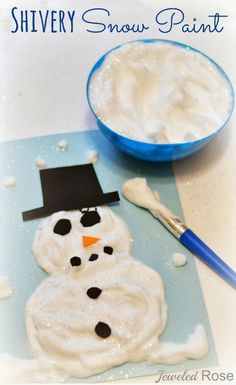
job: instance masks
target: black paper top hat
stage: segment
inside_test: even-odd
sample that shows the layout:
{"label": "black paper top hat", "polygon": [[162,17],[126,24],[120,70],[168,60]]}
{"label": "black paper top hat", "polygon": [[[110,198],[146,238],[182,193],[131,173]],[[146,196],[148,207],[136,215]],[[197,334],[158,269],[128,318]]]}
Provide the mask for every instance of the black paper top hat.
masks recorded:
{"label": "black paper top hat", "polygon": [[58,211],[79,209],[93,207],[114,202],[120,200],[118,192],[103,193],[95,171],[92,164],[85,164],[83,165],[55,168],[40,170],[40,176],[43,198],[43,207],[34,209],[29,211],[23,212],[23,220],[25,221],[46,216]]}

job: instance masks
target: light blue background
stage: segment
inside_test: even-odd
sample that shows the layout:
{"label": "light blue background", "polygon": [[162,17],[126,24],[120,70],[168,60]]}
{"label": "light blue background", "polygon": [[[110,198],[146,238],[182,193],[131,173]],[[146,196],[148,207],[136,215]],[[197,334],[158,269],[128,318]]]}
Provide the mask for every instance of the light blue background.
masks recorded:
{"label": "light blue background", "polygon": [[[34,165],[35,158],[39,156],[46,160],[49,167],[72,165],[86,163],[86,151],[90,148],[96,148],[100,155],[100,160],[95,167],[104,193],[116,190],[121,191],[121,186],[126,179],[136,176],[146,176],[151,186],[159,191],[163,202],[179,216],[183,219],[183,214],[180,203],[172,168],[171,164],[164,164],[158,165],[132,159],[120,153],[97,131],[86,132],[42,137],[0,144],[0,175],[2,183],[5,177],[12,176],[17,177],[17,186],[12,188],[6,188],[1,182],[0,191],[0,227],[1,231],[0,254],[0,275],[7,275],[13,287],[14,294],[9,300],[0,300],[0,353],[10,353],[22,358],[28,357],[24,324],[24,307],[29,297],[46,275],[36,264],[31,251],[32,240],[39,221],[22,222],[21,212],[38,207],[42,205],[41,189],[38,170]],[[89,382],[148,375],[153,375],[160,370],[171,371],[200,368],[217,365],[217,358],[210,327],[193,256],[157,221],[146,211],[132,205],[121,197],[121,203],[112,207],[128,224],[134,240],[134,256],[161,273],[164,282],[169,310],[169,317],[167,327],[160,339],[164,341],[184,342],[188,334],[193,332],[196,323],[203,323],[206,328],[210,343],[210,353],[205,359],[198,361],[190,360],[183,364],[174,366],[137,364],[128,364],[110,370],[100,375],[89,378]],[[181,268],[174,267],[172,263],[172,256],[173,252],[184,252],[188,257],[188,264]],[[57,147],[57,142],[62,139],[66,139],[70,144],[68,151],[62,152]]]}

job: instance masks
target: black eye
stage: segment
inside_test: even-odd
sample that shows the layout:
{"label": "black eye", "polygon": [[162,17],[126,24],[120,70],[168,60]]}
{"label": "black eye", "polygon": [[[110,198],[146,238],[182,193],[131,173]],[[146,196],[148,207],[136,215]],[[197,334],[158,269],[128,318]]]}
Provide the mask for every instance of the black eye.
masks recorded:
{"label": "black eye", "polygon": [[84,228],[85,227],[89,227],[93,226],[101,221],[100,215],[99,215],[97,211],[93,210],[94,211],[87,211],[87,212],[83,214],[80,221]]}
{"label": "black eye", "polygon": [[104,249],[104,253],[106,253],[110,255],[112,255],[113,251],[113,248],[109,246],[105,246]]}
{"label": "black eye", "polygon": [[63,236],[69,233],[70,233],[72,226],[70,220],[66,219],[60,219],[56,224],[53,229],[54,233],[58,234]]}

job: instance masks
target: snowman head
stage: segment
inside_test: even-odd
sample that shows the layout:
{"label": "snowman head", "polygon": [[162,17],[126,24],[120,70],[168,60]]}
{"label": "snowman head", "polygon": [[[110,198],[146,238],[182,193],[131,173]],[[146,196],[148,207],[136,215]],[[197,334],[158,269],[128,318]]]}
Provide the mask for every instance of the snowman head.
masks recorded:
{"label": "snowman head", "polygon": [[99,258],[108,258],[115,254],[117,256],[130,251],[130,235],[126,224],[105,205],[106,204],[119,201],[119,195],[117,191],[107,193],[103,193],[102,189],[92,164],[79,165],[40,170],[40,175],[43,199],[43,207],[37,208],[23,213],[23,220],[33,219],[48,216],[38,227],[33,244],[33,251],[39,265],[49,274],[60,271],[66,271],[72,268],[82,268],[87,263],[98,263]]}
{"label": "snowman head", "polygon": [[127,226],[124,221],[106,206],[99,206],[97,207],[71,211],[63,211],[55,213],[40,223],[36,232],[33,247],[33,251],[39,265],[49,274],[57,272],[68,271],[73,268],[82,269],[88,264],[100,263],[105,258],[109,258],[114,257],[118,259],[125,253],[129,253],[131,249],[131,237]]}

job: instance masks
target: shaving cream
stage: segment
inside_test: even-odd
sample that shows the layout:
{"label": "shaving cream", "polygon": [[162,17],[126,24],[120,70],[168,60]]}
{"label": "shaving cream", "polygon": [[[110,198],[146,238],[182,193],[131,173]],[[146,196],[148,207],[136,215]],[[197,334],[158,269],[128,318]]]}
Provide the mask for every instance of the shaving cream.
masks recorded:
{"label": "shaving cream", "polygon": [[225,78],[211,61],[201,54],[193,50],[163,41],[146,44],[141,42],[126,44],[108,54],[102,64],[92,75],[89,85],[89,96],[92,107],[100,120],[114,131],[124,136],[140,141],[152,143],[176,143],[193,141],[207,136],[213,133],[223,125],[227,119],[233,102],[232,93]]}

